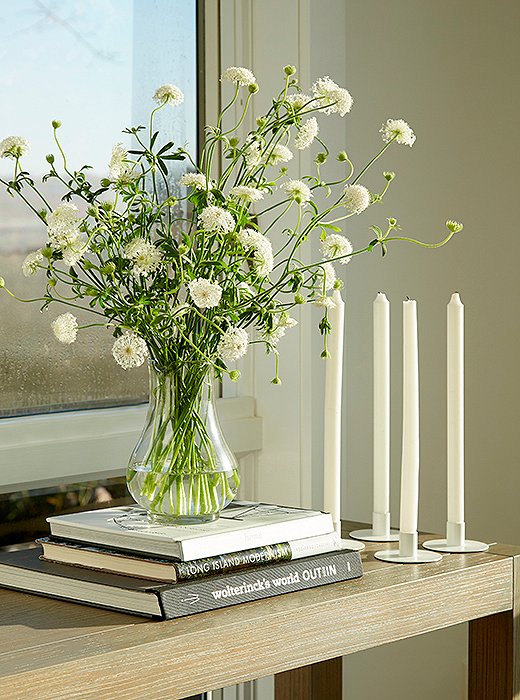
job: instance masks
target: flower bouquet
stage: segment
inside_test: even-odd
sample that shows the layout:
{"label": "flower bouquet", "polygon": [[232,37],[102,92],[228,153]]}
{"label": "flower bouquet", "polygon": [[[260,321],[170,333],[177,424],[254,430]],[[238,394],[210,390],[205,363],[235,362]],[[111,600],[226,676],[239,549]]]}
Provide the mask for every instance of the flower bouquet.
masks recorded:
{"label": "flower bouquet", "polygon": [[[126,370],[150,362],[150,405],[143,433],[130,459],[127,481],[132,497],[159,521],[190,523],[213,519],[235,497],[239,484],[237,465],[221,434],[214,403],[214,380],[226,374],[234,381],[241,375],[234,365],[253,344],[263,344],[275,360],[274,384],[279,384],[278,343],[297,322],[290,314],[294,307],[310,303],[324,310],[318,327],[324,339],[323,357],[327,358],[328,312],[334,304],[330,291],[341,286],[333,264],[347,265],[356,255],[379,248],[384,255],[390,242],[404,239],[430,248],[444,245],[463,225],[449,220],[444,240],[431,245],[402,235],[396,218],[388,218],[386,230],[372,225],[369,242],[355,250],[338,224],[382,202],[395,173],[383,172],[381,192],[371,192],[359,181],[392,144],[412,146],[416,135],[403,119],[388,119],[381,128],[383,146],[358,172],[344,150],[336,156],[344,168],[343,177],[332,182],[325,173],[329,151],[319,135],[318,117],[348,114],[353,103],[349,92],[327,77],[317,79],[309,95],[300,91],[293,66],[285,66],[283,86],[267,112],[256,119],[256,128],[240,139],[240,128],[259,87],[250,69],[236,67],[227,68],[221,79],[235,84],[234,96],[221,112],[215,126],[208,126],[198,161],[174,142],[162,143],[153,121],[157,112],[181,104],[184,94],[175,85],[165,84],[155,92],[149,125],[124,129],[133,142],[128,150],[119,142],[113,149],[107,176],[98,186],[88,180],[88,166],[70,167],[58,135],[61,123],[52,121],[57,152],[46,157],[49,169],[43,180],[59,180],[64,192],[61,203],[50,202],[21,164],[30,144],[22,137],[11,136],[0,142],[0,155],[14,160],[12,180],[1,180],[11,195],[21,197],[46,229],[46,244],[26,257],[21,270],[27,277],[44,271],[45,290],[38,300],[46,310],[52,303],[91,311],[93,324],[109,329],[114,335],[113,358]],[[312,172],[297,179],[288,178],[286,165],[293,157],[293,151],[317,146]],[[82,327],[70,310],[52,321],[53,334],[63,343],[73,343]],[[187,171],[180,179],[182,196],[174,196],[168,164],[179,159],[186,162]],[[235,125],[225,128],[223,118],[245,90],[242,114]],[[302,263],[300,249],[314,240],[315,261]],[[283,234],[282,244],[274,247],[268,234],[275,229]],[[220,151],[225,166],[216,174],[213,161]],[[317,192],[325,193],[321,207],[314,202]],[[17,298],[0,277],[0,286]]]}

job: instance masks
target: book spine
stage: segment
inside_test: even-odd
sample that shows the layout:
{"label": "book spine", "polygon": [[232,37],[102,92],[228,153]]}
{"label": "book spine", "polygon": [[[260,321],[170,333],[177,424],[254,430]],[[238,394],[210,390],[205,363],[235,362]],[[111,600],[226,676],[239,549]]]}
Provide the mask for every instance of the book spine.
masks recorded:
{"label": "book spine", "polygon": [[264,568],[260,567],[240,572],[164,587],[157,591],[160,601],[164,619],[171,619],[230,606],[240,603],[252,601],[359,577],[363,574],[359,552],[344,550],[288,562],[283,562]]}
{"label": "book spine", "polygon": [[176,573],[176,578],[178,582],[199,579],[208,576],[246,569],[255,566],[261,566],[283,561],[288,561],[330,552],[340,548],[340,538],[335,532],[330,534],[282,543],[264,546],[211,557],[172,563]]}
{"label": "book spine", "polygon": [[261,546],[273,545],[281,541],[288,541],[331,533],[334,529],[330,513],[320,513],[310,517],[276,523],[266,524],[262,526],[226,533],[213,534],[179,541],[181,552],[180,558],[184,561],[230,553]]}

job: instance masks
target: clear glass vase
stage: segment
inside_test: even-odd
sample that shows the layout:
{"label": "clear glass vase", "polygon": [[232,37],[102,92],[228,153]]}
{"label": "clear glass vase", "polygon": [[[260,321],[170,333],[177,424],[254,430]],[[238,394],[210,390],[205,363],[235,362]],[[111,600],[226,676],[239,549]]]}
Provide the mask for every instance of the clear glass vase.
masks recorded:
{"label": "clear glass vase", "polygon": [[216,411],[213,377],[205,367],[165,371],[158,370],[150,363],[150,396],[148,413],[143,431],[130,459],[127,472],[127,485],[131,495],[138,504],[147,510],[149,520],[163,524],[196,524],[216,519],[223,508],[234,499],[239,485],[238,465],[223,436]]}

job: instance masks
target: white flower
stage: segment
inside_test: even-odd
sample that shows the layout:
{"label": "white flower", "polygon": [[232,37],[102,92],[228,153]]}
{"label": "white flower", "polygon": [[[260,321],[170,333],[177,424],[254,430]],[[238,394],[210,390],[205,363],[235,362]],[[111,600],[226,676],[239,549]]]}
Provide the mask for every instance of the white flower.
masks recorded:
{"label": "white flower", "polygon": [[292,328],[298,325],[298,321],[284,313],[279,313],[273,319],[273,328],[264,331],[259,338],[272,346],[276,346],[285,335],[286,329]]}
{"label": "white flower", "polygon": [[309,96],[302,93],[296,93],[286,97],[286,102],[289,102],[294,109],[295,110],[299,110],[305,107],[309,109],[313,107],[313,98]]}
{"label": "white flower", "polygon": [[349,92],[344,88],[339,87],[330,77],[326,76],[317,80],[312,87],[313,94],[321,108],[320,110],[326,114],[338,113],[342,116],[349,112],[353,104],[353,100]]}
{"label": "white flower", "polygon": [[47,231],[50,245],[53,249],[58,250],[69,243],[78,236],[78,231],[80,216],[79,210],[74,204],[68,203],[62,203],[47,216]]}
{"label": "white flower", "polygon": [[[321,242],[321,250],[325,258],[337,258],[343,256],[350,256],[353,251],[352,243],[344,236],[334,233],[327,235],[326,239]],[[346,264],[350,261],[351,257],[344,257],[339,262],[342,264]]]}
{"label": "white flower", "polygon": [[0,157],[6,158],[7,157],[14,159],[28,154],[30,149],[30,144],[24,137],[18,136],[11,136],[4,139],[0,142]]}
{"label": "white flower", "polygon": [[324,286],[326,291],[333,289],[335,283],[337,278],[335,269],[331,263],[325,263],[321,265],[321,269],[323,273],[323,278]]}
{"label": "white flower", "polygon": [[43,262],[44,258],[40,248],[39,250],[29,253],[24,260],[22,264],[22,271],[24,276],[28,277],[32,276],[37,273],[37,272],[40,267],[40,263]]}
{"label": "white flower", "polygon": [[200,277],[188,283],[189,292],[194,303],[200,308],[212,308],[217,306],[220,301],[222,293],[222,289],[218,283],[212,283],[207,279]]}
{"label": "white flower", "polygon": [[264,194],[263,191],[257,188],[246,186],[234,186],[230,191],[230,195],[238,198],[242,198],[246,200],[251,202],[260,200],[264,198]]}
{"label": "white flower", "polygon": [[161,263],[162,255],[160,251],[154,244],[147,241],[141,237],[137,237],[129,242],[125,247],[124,252],[125,257],[133,261],[132,273],[137,277],[141,276],[147,276],[156,270]]}
{"label": "white flower", "polygon": [[113,147],[111,157],[109,164],[109,179],[116,181],[126,181],[131,179],[130,175],[132,168],[132,164],[126,161],[128,158],[128,153],[123,144],[119,142]]}
{"label": "white flower", "polygon": [[267,163],[270,165],[275,165],[279,163],[283,163],[288,162],[293,158],[293,154],[288,147],[281,144],[276,144],[270,151],[268,155]]}
{"label": "white flower", "polygon": [[173,105],[180,105],[184,100],[184,94],[179,88],[171,84],[164,84],[155,91],[153,98],[159,105],[167,102]]}
{"label": "white flower", "polygon": [[57,317],[51,324],[52,329],[57,340],[65,344],[71,344],[76,340],[78,329],[78,325],[76,317],[68,312]]}
{"label": "white flower", "polygon": [[414,144],[416,137],[410,126],[402,119],[388,119],[381,127],[380,132],[384,141],[388,142],[394,139],[396,143],[403,145],[407,145],[411,147]]}
{"label": "white flower", "polygon": [[332,297],[326,296],[325,294],[314,299],[313,304],[316,306],[321,308],[332,309],[336,307],[336,304]]}
{"label": "white flower", "polygon": [[355,185],[347,185],[344,189],[344,196],[345,198],[343,203],[348,212],[354,214],[359,214],[369,207],[370,203],[370,193],[366,187],[357,184]]}
{"label": "white flower", "polygon": [[290,179],[281,185],[280,189],[284,189],[288,197],[293,199],[300,204],[309,202],[313,195],[310,189],[303,181]]}
{"label": "white flower", "polygon": [[311,117],[304,122],[300,128],[295,138],[294,143],[295,147],[300,150],[306,149],[311,145],[318,134],[319,130],[317,119],[315,117]]}
{"label": "white flower", "polygon": [[219,231],[225,233],[232,232],[235,226],[235,221],[231,213],[220,207],[214,205],[210,205],[202,210],[198,219],[200,226],[207,231]]}
{"label": "white flower", "polygon": [[247,167],[253,167],[257,166],[261,163],[262,157],[262,153],[260,145],[256,142],[251,142],[244,151],[243,155],[246,163]]}
{"label": "white flower", "polygon": [[148,354],[146,343],[143,338],[130,331],[125,331],[122,335],[115,340],[112,349],[112,354],[115,360],[123,369],[127,369],[141,366],[144,362]]}
{"label": "white flower", "polygon": [[235,67],[233,66],[226,69],[221,76],[221,80],[226,80],[242,86],[248,86],[256,83],[256,79],[251,70],[243,67]]}
{"label": "white flower", "polygon": [[249,339],[247,332],[243,329],[237,327],[233,327],[226,330],[219,341],[217,351],[220,358],[227,362],[236,361],[245,355],[248,349]]}
{"label": "white flower", "polygon": [[259,276],[264,277],[268,276],[272,270],[274,265],[274,259],[271,241],[258,231],[250,228],[247,228],[240,231],[238,235],[238,239],[245,249],[253,253],[253,261],[254,267]]}
{"label": "white flower", "polygon": [[188,172],[182,175],[180,179],[180,183],[186,187],[190,187],[201,190],[211,189],[214,185],[213,181],[208,181],[205,175],[201,173]]}
{"label": "white flower", "polygon": [[64,241],[59,249],[61,250],[64,263],[72,268],[82,257],[87,249],[87,239],[82,235],[76,232],[76,235],[70,237],[68,240]]}

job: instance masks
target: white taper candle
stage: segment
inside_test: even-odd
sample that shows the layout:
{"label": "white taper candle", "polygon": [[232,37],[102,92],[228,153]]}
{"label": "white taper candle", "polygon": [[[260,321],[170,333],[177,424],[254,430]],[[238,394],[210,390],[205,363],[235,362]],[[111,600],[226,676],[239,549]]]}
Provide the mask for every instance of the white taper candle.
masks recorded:
{"label": "white taper candle", "polygon": [[373,303],[373,359],[374,367],[373,408],[374,412],[373,423],[373,513],[387,513],[389,509],[390,451],[390,305],[385,293],[378,293]]}
{"label": "white taper candle", "polygon": [[415,300],[405,300],[403,304],[403,422],[402,445],[401,486],[400,522],[400,531],[406,533],[413,533],[417,530],[418,514],[419,479],[419,393],[418,360],[417,309]]}
{"label": "white taper candle", "polygon": [[464,307],[458,293],[454,293],[447,307],[447,487],[448,521],[452,523],[462,523],[464,519]]}
{"label": "white taper candle", "polygon": [[324,509],[332,514],[336,531],[340,534],[341,524],[340,518],[341,490],[341,422],[343,351],[344,325],[345,306],[339,290],[334,290],[333,295],[335,307],[329,310],[328,315],[331,326],[331,331],[328,337],[328,348],[331,356],[326,360],[325,381],[324,429]]}

